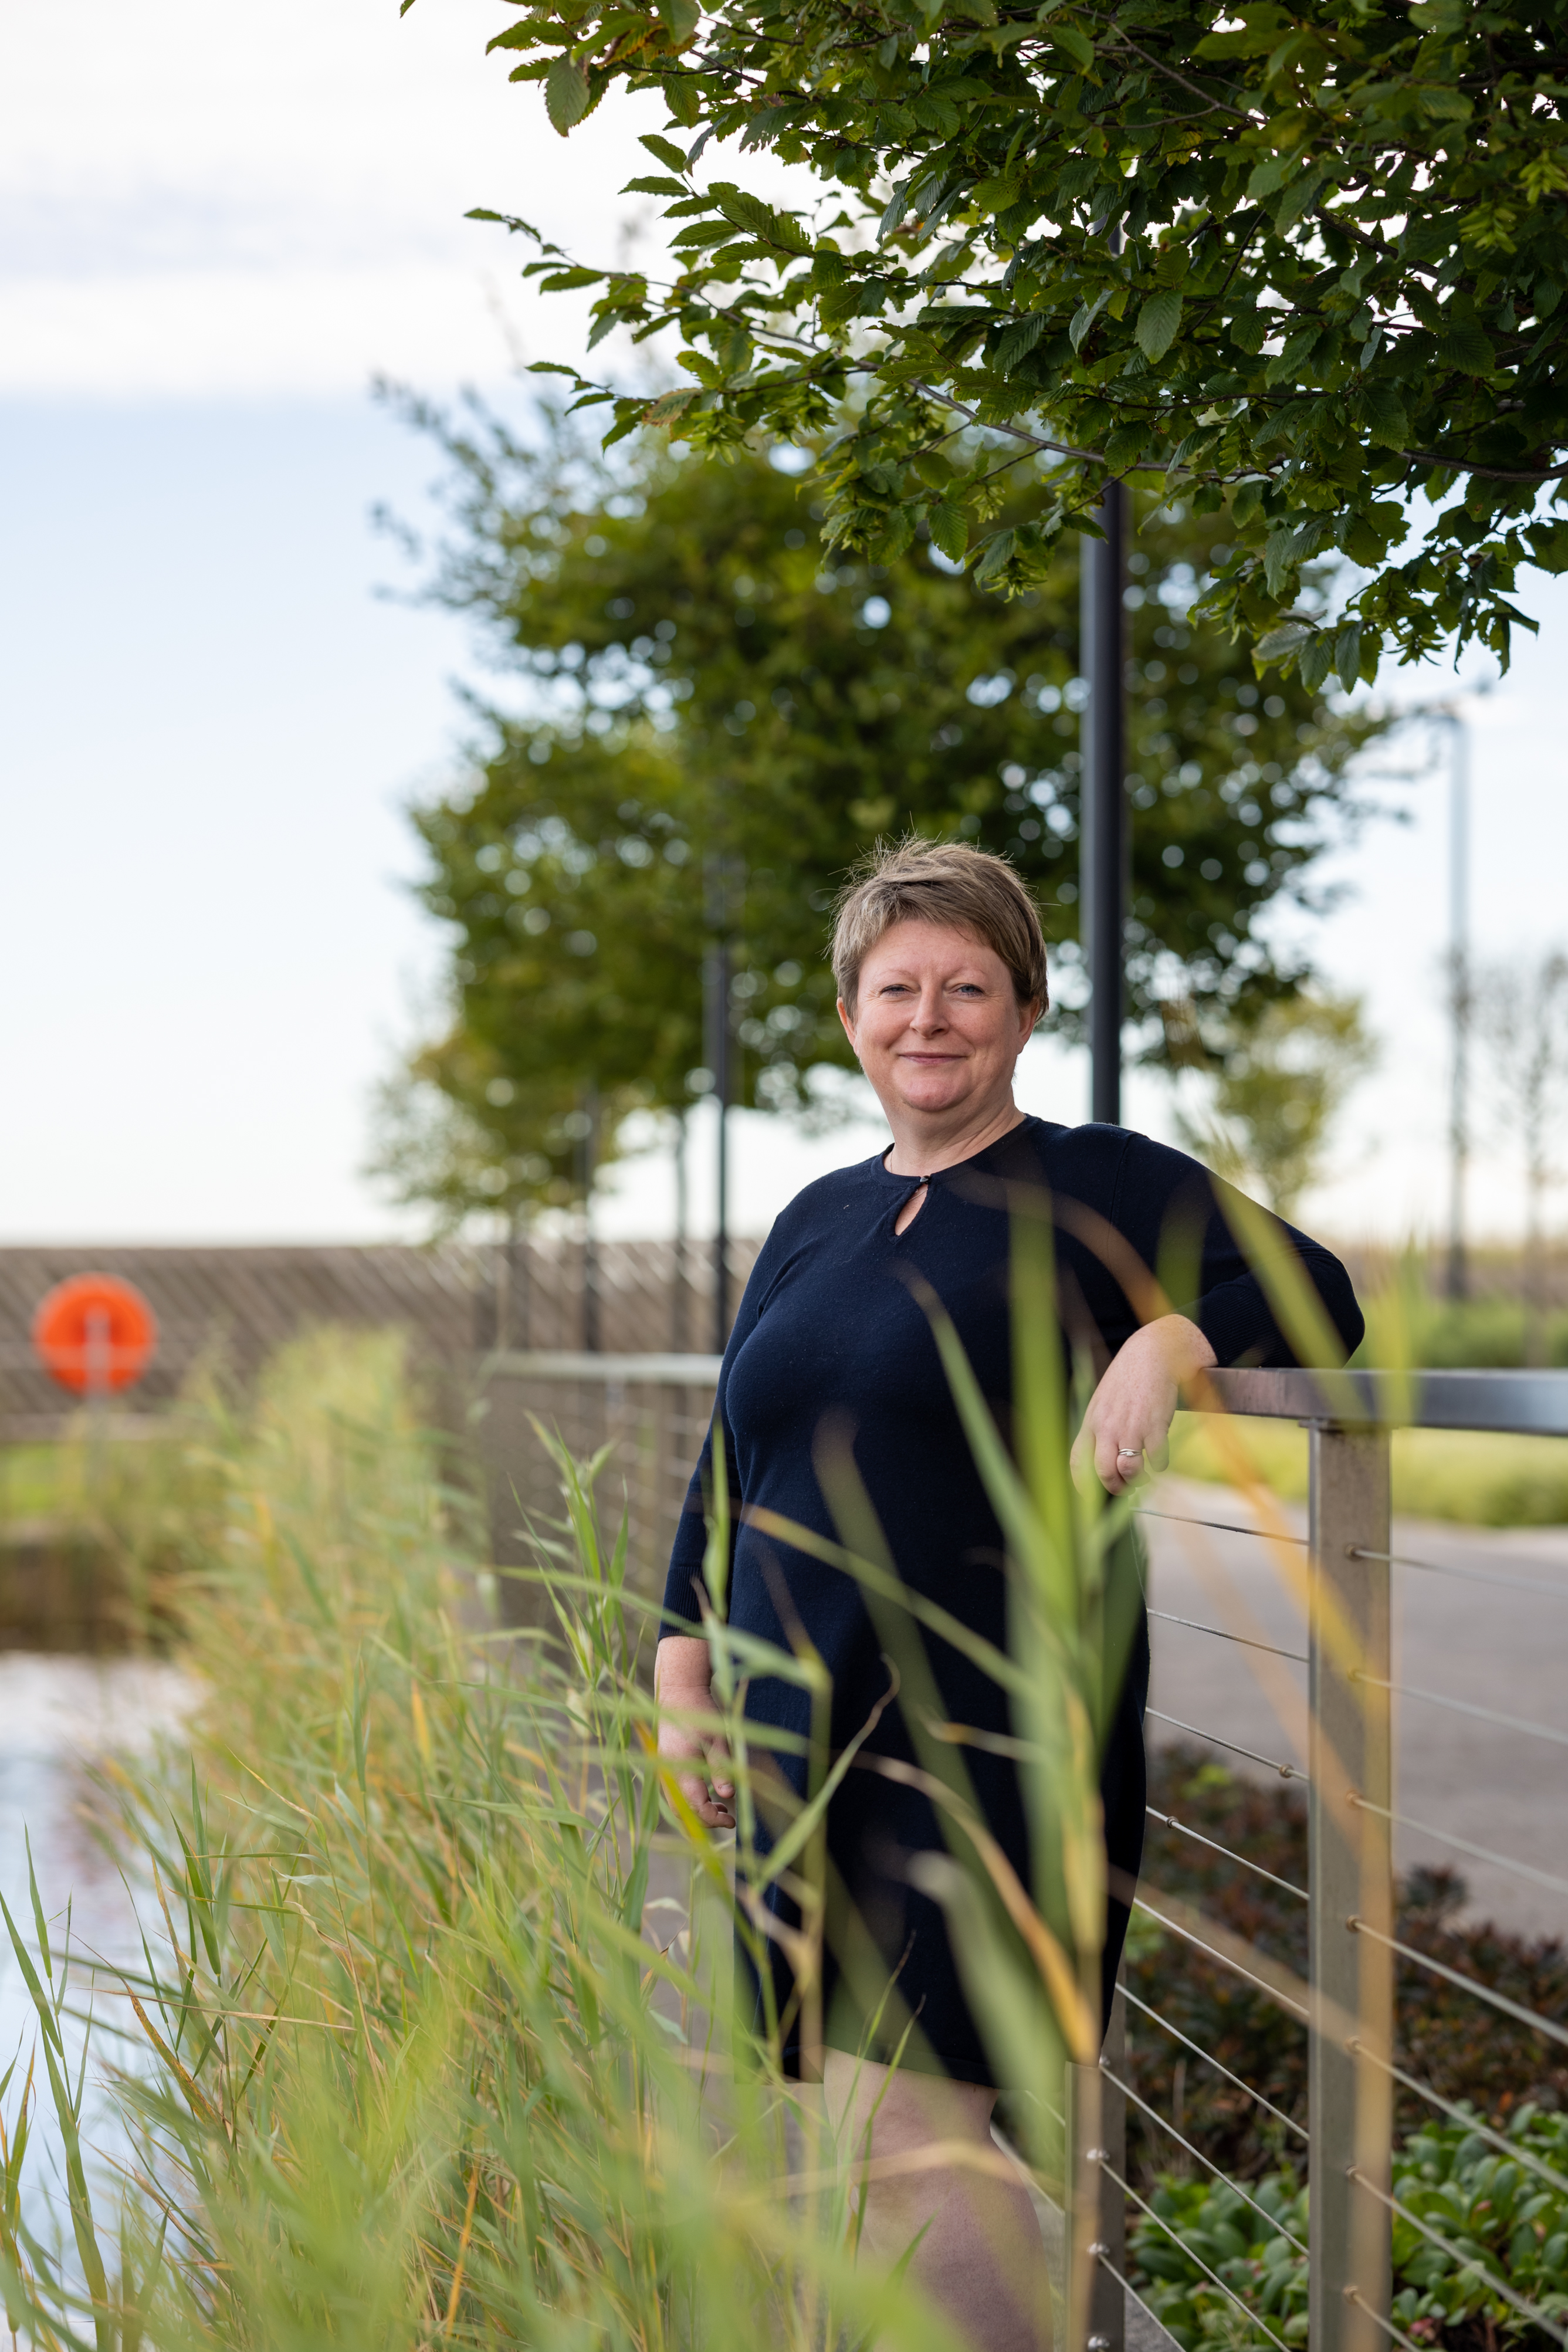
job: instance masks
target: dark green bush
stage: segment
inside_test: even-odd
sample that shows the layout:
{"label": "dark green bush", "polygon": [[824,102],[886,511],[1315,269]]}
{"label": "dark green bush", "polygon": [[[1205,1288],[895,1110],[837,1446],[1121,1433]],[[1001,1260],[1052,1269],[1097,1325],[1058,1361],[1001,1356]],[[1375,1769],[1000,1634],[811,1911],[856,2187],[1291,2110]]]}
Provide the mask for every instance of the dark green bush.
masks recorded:
{"label": "dark green bush", "polygon": [[[1526,2104],[1568,2110],[1568,2053],[1408,1962],[1399,1963],[1396,2055],[1401,2067],[1452,2102],[1471,2101],[1483,2117],[1501,2123]],[[1306,2122],[1305,2028],[1230,1971],[1144,1923],[1130,1942],[1126,1980],[1131,1990],[1289,2116]],[[1180,2080],[1183,2133],[1220,2169],[1244,2181],[1275,2171],[1299,2143],[1250,2100],[1130,2006],[1128,2065],[1133,2084],[1163,2116],[1171,2116]],[[1188,1747],[1152,1753],[1150,1804],[1299,1888],[1307,1885],[1306,1811],[1301,1796],[1284,1783],[1276,1790],[1242,1780]],[[1521,1938],[1488,1923],[1469,1926],[1455,1919],[1466,1890],[1451,1871],[1416,1872],[1401,1890],[1399,1937],[1414,1948],[1542,2015],[1568,2022],[1568,1956],[1559,1940]],[[1179,1894],[1301,1975],[1307,1970],[1306,1905],[1190,1838],[1151,1821],[1144,1869],[1147,1883]],[[1174,2146],[1168,2135],[1131,2111],[1128,2148],[1135,2179],[1153,2180],[1171,2164]],[[1426,2103],[1400,2091],[1396,2128],[1402,2137],[1421,2129],[1432,2114]]]}
{"label": "dark green bush", "polygon": [[[1440,2247],[1410,2220],[1396,2217],[1393,2236],[1396,2322],[1413,2339],[1458,2351],[1509,2344],[1545,2352],[1550,2340],[1487,2283],[1488,2271],[1560,2323],[1568,2311],[1568,2118],[1525,2105],[1512,2116],[1502,2150],[1472,2125],[1452,2121],[1429,2123],[1395,2152],[1394,2194],[1453,2249]],[[1187,2351],[1248,2342],[1245,2320],[1203,2265],[1289,2345],[1307,2342],[1307,2192],[1288,2167],[1257,2183],[1250,2207],[1231,2182],[1163,2178],[1150,2200],[1159,2219],[1141,2218],[1132,2235],[1134,2271],[1147,2303]]]}

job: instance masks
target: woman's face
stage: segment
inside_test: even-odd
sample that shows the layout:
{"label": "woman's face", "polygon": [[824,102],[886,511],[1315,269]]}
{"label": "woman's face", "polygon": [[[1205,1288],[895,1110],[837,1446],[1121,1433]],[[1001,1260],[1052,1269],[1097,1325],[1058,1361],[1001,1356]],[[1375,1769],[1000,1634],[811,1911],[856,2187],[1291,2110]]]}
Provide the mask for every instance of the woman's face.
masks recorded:
{"label": "woman's face", "polygon": [[1036,1005],[1019,1006],[1009,971],[994,950],[964,932],[919,920],[904,920],[887,930],[862,964],[854,1014],[840,1000],[839,1012],[852,1047],[890,1117],[895,1108],[928,1115],[986,1108],[1009,1098],[1014,1066],[1039,1014]]}

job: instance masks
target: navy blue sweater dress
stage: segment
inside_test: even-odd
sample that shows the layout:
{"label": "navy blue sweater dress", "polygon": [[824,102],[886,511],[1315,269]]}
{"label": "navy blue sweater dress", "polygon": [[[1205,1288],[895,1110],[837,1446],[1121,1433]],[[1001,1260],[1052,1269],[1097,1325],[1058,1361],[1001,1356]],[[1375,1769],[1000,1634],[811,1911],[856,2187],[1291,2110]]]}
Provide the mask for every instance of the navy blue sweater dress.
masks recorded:
{"label": "navy blue sweater dress", "polygon": [[[981,1388],[1006,1430],[1010,1404],[1009,1210],[1021,1186],[1050,1198],[1063,1347],[1089,1350],[1100,1370],[1140,1325],[1131,1300],[1085,1235],[1103,1218],[1146,1269],[1161,1268],[1174,1248],[1192,1274],[1191,1297],[1172,1301],[1206,1332],[1220,1364],[1286,1365],[1295,1360],[1222,1210],[1226,1188],[1187,1156],[1113,1125],[1066,1128],[1030,1117],[985,1152],[934,1176],[919,1214],[901,1236],[894,1223],[915,1186],[873,1158],[809,1185],[778,1218],[753,1269],[723,1361],[717,1394],[735,1520],[727,1616],[732,1626],[788,1649],[786,1614],[799,1620],[832,1675],[831,1747],[841,1750],[887,1697],[889,1669],[857,1581],[747,1525],[745,1511],[761,1507],[837,1538],[813,1466],[813,1444],[826,1422],[852,1432],[854,1458],[902,1578],[1001,1648],[1007,1644],[1003,1536],[966,1442],[914,1276],[923,1277],[952,1318]],[[827,2044],[886,2057],[911,2013],[917,2028],[903,2062],[986,2084],[994,2074],[964,1993],[940,1904],[911,1884],[909,1856],[946,1847],[931,1801],[919,1791],[864,1769],[850,1769],[829,1807],[830,1918],[824,2007]],[[1146,1621],[1140,1623],[1102,1763],[1108,1858],[1128,1879],[1137,1875],[1145,1816],[1143,1720],[1148,1673]],[[928,1634],[925,1643],[948,1719],[1005,1740],[1010,1727],[1005,1691],[949,1645]],[[664,1631],[676,1631],[700,1615],[711,1437],[692,1479],[667,1577]],[[1006,1756],[968,1745],[964,1758],[990,1828],[1027,1885],[1031,1844],[1017,1773]],[[1347,1355],[1364,1329],[1346,1271],[1328,1251],[1276,1220],[1271,1230],[1313,1283]],[[867,2028],[864,2002],[847,1999],[834,1916],[898,1988],[881,2032]],[[751,1683],[747,1717],[803,1737],[810,1731],[807,1695],[778,1676]],[[881,1714],[867,1749],[913,1762],[910,1736],[895,1702]],[[1105,1987],[1113,1980],[1128,1915],[1113,1896],[1104,1958]],[[779,2015],[794,2007],[785,1946],[771,1942]],[[805,1760],[783,1756],[779,1769],[803,1792]],[[770,1899],[787,1922],[793,1908],[775,1891]]]}

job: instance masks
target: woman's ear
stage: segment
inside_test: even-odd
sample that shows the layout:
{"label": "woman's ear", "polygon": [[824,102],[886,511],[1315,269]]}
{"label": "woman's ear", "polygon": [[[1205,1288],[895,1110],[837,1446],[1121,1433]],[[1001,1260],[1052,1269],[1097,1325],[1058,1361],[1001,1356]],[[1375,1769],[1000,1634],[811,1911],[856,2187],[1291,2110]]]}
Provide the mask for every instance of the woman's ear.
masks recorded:
{"label": "woman's ear", "polygon": [[854,1019],[843,998],[840,997],[836,1002],[836,1009],[849,1043],[858,1060],[858,1048],[856,1042]]}

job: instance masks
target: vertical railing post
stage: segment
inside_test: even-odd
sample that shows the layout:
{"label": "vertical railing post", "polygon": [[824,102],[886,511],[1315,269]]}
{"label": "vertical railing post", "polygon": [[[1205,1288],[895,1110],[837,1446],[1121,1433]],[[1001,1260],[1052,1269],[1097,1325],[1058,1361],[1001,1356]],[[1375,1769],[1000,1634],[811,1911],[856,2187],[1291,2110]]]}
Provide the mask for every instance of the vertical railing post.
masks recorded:
{"label": "vertical railing post", "polygon": [[1313,1997],[1309,2057],[1311,2154],[1309,2341],[1316,2352],[1382,2352],[1391,2297],[1390,2214],[1379,2197],[1391,2189],[1393,1953],[1358,1926],[1393,1935],[1392,1808],[1389,1438],[1383,1429],[1318,1426],[1311,1441],[1310,1781],[1309,1811],[1310,1973]]}
{"label": "vertical railing post", "polygon": [[1070,2190],[1067,2228],[1069,2352],[1124,2352],[1125,2299],[1117,2273],[1125,2274],[1125,2196],[1118,2182],[1126,2179],[1126,2099],[1119,2085],[1125,2057],[1125,2004],[1118,1985],[1099,2067],[1071,2065],[1069,2070],[1070,2138],[1068,2169]]}

